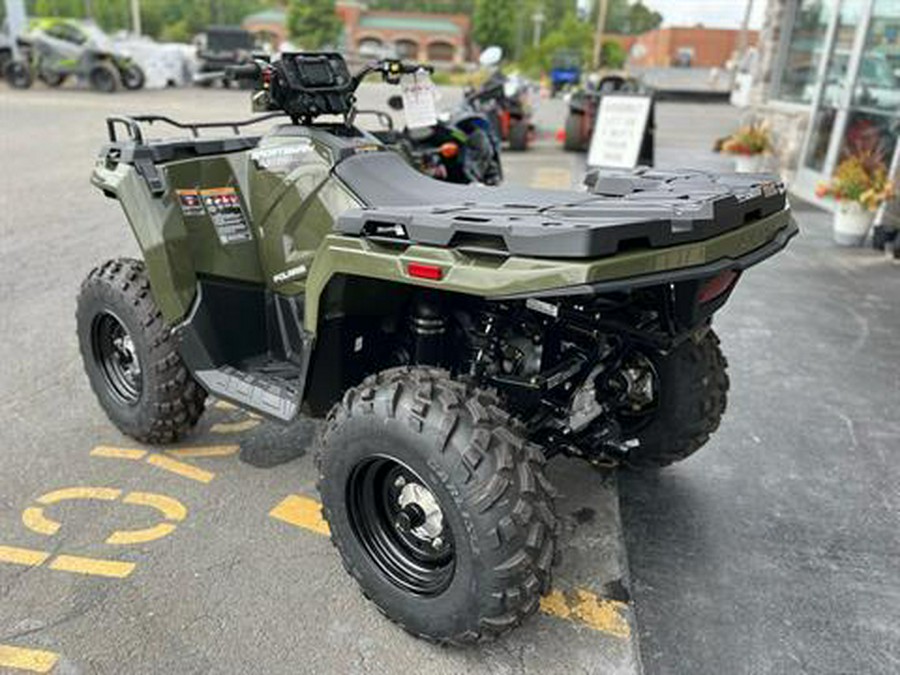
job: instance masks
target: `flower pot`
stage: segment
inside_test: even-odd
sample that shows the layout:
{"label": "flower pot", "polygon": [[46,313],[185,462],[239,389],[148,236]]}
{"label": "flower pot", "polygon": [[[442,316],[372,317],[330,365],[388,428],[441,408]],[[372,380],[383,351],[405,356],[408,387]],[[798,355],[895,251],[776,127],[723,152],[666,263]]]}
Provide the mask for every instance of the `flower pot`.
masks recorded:
{"label": "flower pot", "polygon": [[839,202],[834,215],[834,223],[833,236],[836,243],[843,246],[861,246],[864,242],[872,225],[874,218],[874,213],[864,209],[858,202]]}
{"label": "flower pot", "polygon": [[755,155],[735,155],[735,170],[740,173],[757,173],[763,170],[764,156],[759,154]]}

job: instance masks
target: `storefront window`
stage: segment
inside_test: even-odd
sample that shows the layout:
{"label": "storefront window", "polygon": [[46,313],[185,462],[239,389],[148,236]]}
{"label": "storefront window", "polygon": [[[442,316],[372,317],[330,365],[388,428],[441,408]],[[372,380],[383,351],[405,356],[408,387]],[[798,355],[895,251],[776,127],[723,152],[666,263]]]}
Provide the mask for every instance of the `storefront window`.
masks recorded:
{"label": "storefront window", "polygon": [[853,45],[857,29],[861,19],[861,14],[865,4],[864,0],[844,0],[841,4],[834,42],[828,60],[820,107],[815,117],[806,158],[806,167],[822,172],[828,155],[828,150],[838,111],[848,84],[848,69]]}
{"label": "storefront window", "polygon": [[856,88],[854,92],[853,101],[854,106],[885,111],[896,114],[900,107],[900,0],[875,0]]}
{"label": "storefront window", "polygon": [[881,155],[886,164],[890,163],[900,130],[900,2],[896,0],[877,0],[874,4],[851,106],[839,156],[839,161],[848,154],[858,151],[873,151]]}
{"label": "storefront window", "polygon": [[786,43],[785,60],[781,69],[781,77],[773,98],[786,101],[801,103],[811,103],[815,92],[815,84],[821,55],[825,47],[827,32],[833,10],[833,3],[826,0],[800,0],[797,4],[791,33]]}

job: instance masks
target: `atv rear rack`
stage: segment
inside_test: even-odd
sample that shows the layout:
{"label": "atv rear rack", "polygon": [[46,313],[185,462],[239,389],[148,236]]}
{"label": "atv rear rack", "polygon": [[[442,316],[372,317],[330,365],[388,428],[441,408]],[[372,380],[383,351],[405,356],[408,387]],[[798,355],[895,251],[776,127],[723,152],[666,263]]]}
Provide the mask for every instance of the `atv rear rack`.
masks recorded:
{"label": "atv rear rack", "polygon": [[111,116],[105,118],[110,142],[115,143],[120,142],[117,132],[117,127],[124,127],[128,134],[129,140],[139,144],[145,144],[142,124],[152,125],[157,122],[176,128],[190,131],[193,138],[199,138],[201,130],[214,129],[231,129],[235,135],[240,135],[242,128],[272,119],[285,116],[284,112],[272,112],[252,118],[238,121],[208,122],[192,123],[182,122],[163,115]]}

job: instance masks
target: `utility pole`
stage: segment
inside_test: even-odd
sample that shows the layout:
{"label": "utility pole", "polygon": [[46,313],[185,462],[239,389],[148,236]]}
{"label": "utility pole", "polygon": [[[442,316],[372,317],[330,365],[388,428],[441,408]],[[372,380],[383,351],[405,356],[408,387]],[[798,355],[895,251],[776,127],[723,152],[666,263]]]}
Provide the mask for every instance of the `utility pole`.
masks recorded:
{"label": "utility pole", "polygon": [[545,16],[541,8],[538,8],[532,16],[532,20],[534,24],[533,45],[536,48],[540,46],[542,25],[545,20]]}
{"label": "utility pole", "polygon": [[85,15],[87,19],[93,19],[93,15],[92,0],[84,0],[84,9]]}
{"label": "utility pole", "polygon": [[19,55],[16,38],[26,29],[27,22],[27,18],[24,4],[24,0],[5,0],[7,27],[9,32],[10,44],[14,58],[19,60]]}
{"label": "utility pole", "polygon": [[754,0],[747,0],[745,11],[743,19],[738,37],[738,41],[730,75],[730,89],[734,90],[738,69],[744,60],[747,50],[749,34],[749,25],[751,17]]}
{"label": "utility pole", "polygon": [[594,50],[593,67],[595,70],[600,68],[602,60],[602,49],[603,35],[605,28],[608,9],[608,0],[596,0],[599,4]]}
{"label": "utility pole", "polygon": [[140,0],[131,0],[132,28],[133,32],[136,36],[140,36],[142,33],[141,14],[140,5]]}

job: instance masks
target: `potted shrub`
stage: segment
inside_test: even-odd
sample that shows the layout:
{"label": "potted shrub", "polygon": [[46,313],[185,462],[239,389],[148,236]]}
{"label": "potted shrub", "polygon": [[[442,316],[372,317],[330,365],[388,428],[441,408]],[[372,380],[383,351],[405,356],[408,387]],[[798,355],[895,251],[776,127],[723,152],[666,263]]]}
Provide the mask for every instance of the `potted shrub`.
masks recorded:
{"label": "potted shrub", "polygon": [[875,213],[882,204],[893,197],[893,184],[888,178],[888,170],[880,154],[874,151],[860,150],[848,156],[840,162],[831,179],[817,187],[816,194],[819,198],[830,197],[836,201],[834,220],[834,239],[837,244],[848,246],[859,246],[864,242],[872,225]]}
{"label": "potted shrub", "polygon": [[757,172],[762,170],[765,157],[772,149],[772,139],[767,125],[763,122],[744,125],[721,143],[721,152],[734,156],[735,160],[735,169],[739,172]]}

